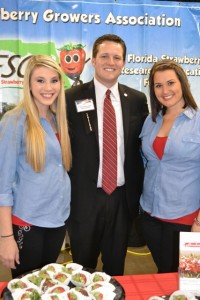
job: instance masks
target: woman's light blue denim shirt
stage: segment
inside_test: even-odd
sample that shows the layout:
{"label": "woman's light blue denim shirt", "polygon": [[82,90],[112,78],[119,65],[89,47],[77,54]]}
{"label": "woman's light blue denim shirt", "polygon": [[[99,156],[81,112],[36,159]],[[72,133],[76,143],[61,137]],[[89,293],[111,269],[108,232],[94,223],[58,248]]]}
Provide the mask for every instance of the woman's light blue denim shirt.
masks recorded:
{"label": "woman's light blue denim shirt", "polygon": [[142,195],[140,201],[141,207],[153,216],[165,219],[175,219],[189,214],[197,210],[200,206],[200,111],[187,108],[181,115],[177,117],[171,129],[166,143],[162,160],[159,159],[153,149],[153,143],[162,124],[163,120],[161,112],[157,117],[156,123],[152,121],[151,116],[148,116],[144,123],[142,131],[140,135],[142,142],[142,152],[144,157],[145,171],[145,175]]}
{"label": "woman's light blue denim shirt", "polygon": [[44,170],[37,174],[26,161],[26,148],[24,136],[26,131],[25,123],[26,115],[24,111],[18,116],[14,114],[4,117],[0,124],[0,206],[11,206],[14,215],[31,224],[37,226],[50,228],[63,226],[69,215],[70,211],[71,186],[69,177],[63,166],[60,144],[50,124],[43,117],[40,120],[45,133],[46,151],[46,160]]}

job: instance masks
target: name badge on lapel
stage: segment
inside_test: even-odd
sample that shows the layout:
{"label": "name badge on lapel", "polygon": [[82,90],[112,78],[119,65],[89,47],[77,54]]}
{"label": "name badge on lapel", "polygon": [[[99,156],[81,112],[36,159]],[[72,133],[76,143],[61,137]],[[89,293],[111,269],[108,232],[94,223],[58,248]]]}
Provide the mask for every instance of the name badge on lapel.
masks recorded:
{"label": "name badge on lapel", "polygon": [[84,99],[82,100],[77,100],[75,101],[77,112],[81,112],[90,111],[95,109],[94,104],[92,99]]}

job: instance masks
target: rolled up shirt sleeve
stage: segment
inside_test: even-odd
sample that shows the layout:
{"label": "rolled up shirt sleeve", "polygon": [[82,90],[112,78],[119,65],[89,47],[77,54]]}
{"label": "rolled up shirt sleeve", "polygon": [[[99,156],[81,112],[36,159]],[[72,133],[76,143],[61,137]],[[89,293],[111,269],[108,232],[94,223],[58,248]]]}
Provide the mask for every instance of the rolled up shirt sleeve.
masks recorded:
{"label": "rolled up shirt sleeve", "polygon": [[0,123],[0,206],[13,206],[13,185],[15,184],[17,175],[16,171],[18,150],[20,143],[22,132],[20,132],[20,123],[16,122],[16,118],[6,116],[5,115]]}

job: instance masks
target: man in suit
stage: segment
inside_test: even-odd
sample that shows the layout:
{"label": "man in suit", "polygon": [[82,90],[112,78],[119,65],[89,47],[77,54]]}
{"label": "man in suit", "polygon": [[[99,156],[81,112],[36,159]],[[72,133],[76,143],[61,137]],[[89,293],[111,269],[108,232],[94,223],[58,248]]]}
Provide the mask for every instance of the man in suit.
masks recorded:
{"label": "man in suit", "polygon": [[[139,136],[144,121],[148,113],[146,97],[143,93],[118,83],[118,78],[125,64],[126,46],[121,38],[112,34],[107,34],[98,38],[94,43],[92,55],[92,64],[95,70],[95,75],[92,81],[66,90],[66,97],[73,158],[72,168],[70,175],[72,188],[71,213],[68,224],[68,231],[70,239],[73,261],[95,270],[100,253],[103,265],[103,271],[111,275],[123,275],[130,224],[134,216],[138,216],[138,209],[143,180],[143,164],[140,152],[140,141]],[[104,165],[104,148],[103,144],[104,134],[104,101],[108,88],[114,110],[117,135],[117,145],[116,188],[111,192],[106,190],[102,181]],[[111,166],[107,174],[114,178]]]}

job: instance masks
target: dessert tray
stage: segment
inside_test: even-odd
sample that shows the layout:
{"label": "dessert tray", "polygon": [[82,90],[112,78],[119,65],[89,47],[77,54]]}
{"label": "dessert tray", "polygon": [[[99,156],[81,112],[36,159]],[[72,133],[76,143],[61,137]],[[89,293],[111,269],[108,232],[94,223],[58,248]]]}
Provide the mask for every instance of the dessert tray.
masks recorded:
{"label": "dessert tray", "polygon": [[45,265],[42,269],[33,271],[17,278],[9,281],[3,292],[3,299],[6,300],[78,300],[125,300],[125,291],[118,281],[103,272],[97,272],[93,270],[85,268],[81,265],[74,263],[64,265],[55,263]]}

